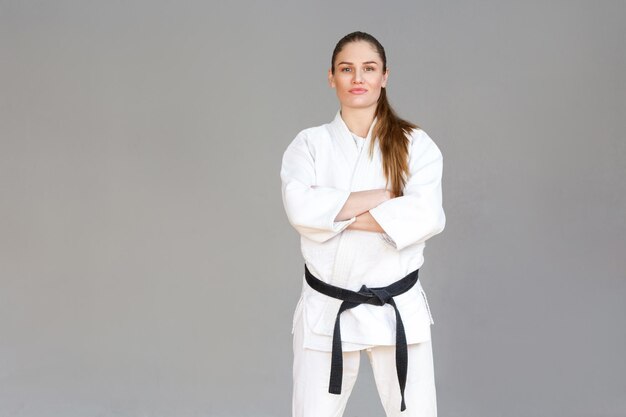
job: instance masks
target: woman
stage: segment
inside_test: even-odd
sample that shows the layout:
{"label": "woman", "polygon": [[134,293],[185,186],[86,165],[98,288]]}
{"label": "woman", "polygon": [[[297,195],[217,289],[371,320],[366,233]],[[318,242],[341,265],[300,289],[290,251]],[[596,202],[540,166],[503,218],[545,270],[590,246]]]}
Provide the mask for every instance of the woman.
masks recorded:
{"label": "woman", "polygon": [[302,294],[293,317],[293,417],[334,417],[342,415],[357,377],[361,351],[365,350],[372,366],[378,392],[387,416],[435,417],[437,412],[430,327],[433,322],[425,294],[417,277],[427,239],[441,232],[446,224],[441,192],[442,154],[430,137],[418,126],[397,117],[388,102],[385,90],[389,73],[384,48],[368,33],[354,32],[341,39],[333,52],[328,79],[341,104],[333,122],[301,130],[284,152],[281,171],[283,201],[288,219],[301,236],[301,248],[305,263]]}

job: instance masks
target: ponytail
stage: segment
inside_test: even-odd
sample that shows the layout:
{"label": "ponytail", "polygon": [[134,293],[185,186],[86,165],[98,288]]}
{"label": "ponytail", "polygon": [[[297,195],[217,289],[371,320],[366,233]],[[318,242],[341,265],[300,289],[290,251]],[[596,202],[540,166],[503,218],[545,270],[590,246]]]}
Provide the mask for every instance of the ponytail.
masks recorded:
{"label": "ponytail", "polygon": [[[383,171],[387,180],[387,188],[390,187],[395,196],[401,196],[409,174],[409,141],[408,137],[413,129],[419,128],[419,126],[398,117],[390,105],[388,101],[385,88],[382,87],[376,111],[377,122],[372,131],[372,137],[377,138],[382,155],[382,159]],[[369,150],[370,158],[373,155],[374,141],[372,141]]]}

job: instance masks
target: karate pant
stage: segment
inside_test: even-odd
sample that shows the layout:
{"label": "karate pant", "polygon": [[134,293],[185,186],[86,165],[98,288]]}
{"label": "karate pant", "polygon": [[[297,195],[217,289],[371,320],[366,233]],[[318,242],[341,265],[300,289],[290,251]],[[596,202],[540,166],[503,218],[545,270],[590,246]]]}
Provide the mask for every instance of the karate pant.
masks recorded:
{"label": "karate pant", "polygon": [[[302,313],[294,328],[293,343],[293,382],[292,417],[342,417],[348,400],[356,381],[359,369],[361,351],[343,352],[343,374],[341,395],[328,393],[330,373],[331,352],[327,352],[303,348],[303,330]],[[395,361],[395,346],[375,346],[365,350],[372,367],[378,393],[387,417],[437,417],[436,393],[432,349],[431,341],[408,345],[408,369],[405,396],[406,410],[400,412],[401,396]]]}

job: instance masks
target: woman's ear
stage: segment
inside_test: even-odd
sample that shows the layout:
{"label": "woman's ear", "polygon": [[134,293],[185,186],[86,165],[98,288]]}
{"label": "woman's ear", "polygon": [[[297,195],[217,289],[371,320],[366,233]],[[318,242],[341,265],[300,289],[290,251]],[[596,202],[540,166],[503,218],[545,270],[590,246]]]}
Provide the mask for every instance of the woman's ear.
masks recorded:
{"label": "woman's ear", "polygon": [[330,68],[328,71],[328,81],[329,85],[331,88],[335,88],[335,84],[333,78],[332,70]]}
{"label": "woman's ear", "polygon": [[383,76],[383,80],[382,87],[385,88],[386,88],[388,76],[389,74],[389,68],[387,68],[385,74]]}

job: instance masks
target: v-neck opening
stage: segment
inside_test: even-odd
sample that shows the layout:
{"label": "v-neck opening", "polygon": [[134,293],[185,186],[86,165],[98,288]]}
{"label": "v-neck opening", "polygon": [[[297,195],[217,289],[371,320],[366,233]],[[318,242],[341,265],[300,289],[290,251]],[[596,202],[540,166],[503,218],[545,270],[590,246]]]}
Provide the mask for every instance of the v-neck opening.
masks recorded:
{"label": "v-neck opening", "polygon": [[375,117],[370,126],[367,137],[360,139],[356,139],[353,132],[350,131],[341,116],[341,108],[336,113],[334,120],[328,125],[328,128],[335,132],[333,135],[339,147],[346,157],[347,162],[351,164],[355,163],[355,170],[363,158],[365,153],[364,148],[370,146],[371,136],[373,132],[373,128],[378,118]]}
{"label": "v-neck opening", "polygon": [[352,138],[353,135],[358,138],[363,139],[364,143],[371,139],[371,135],[374,127],[377,121],[377,117],[374,117],[374,118],[371,123],[367,133],[366,137],[362,137],[356,134],[350,130],[341,115],[341,109],[339,109],[336,114],[335,120],[339,122],[339,123],[348,133]]}

